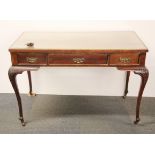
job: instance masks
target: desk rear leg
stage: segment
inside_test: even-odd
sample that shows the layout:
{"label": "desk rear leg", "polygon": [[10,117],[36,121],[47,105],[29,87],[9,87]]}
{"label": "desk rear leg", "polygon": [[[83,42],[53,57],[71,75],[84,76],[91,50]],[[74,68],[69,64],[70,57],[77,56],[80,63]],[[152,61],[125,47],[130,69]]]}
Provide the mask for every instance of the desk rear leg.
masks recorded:
{"label": "desk rear leg", "polygon": [[128,86],[130,74],[130,71],[127,71],[126,74],[126,81],[125,88],[124,92],[123,99],[125,99],[128,93]]}
{"label": "desk rear leg", "polygon": [[35,95],[37,94],[33,93],[32,88],[32,82],[31,75],[31,71],[27,71],[29,83],[29,91],[28,96],[37,96]]}

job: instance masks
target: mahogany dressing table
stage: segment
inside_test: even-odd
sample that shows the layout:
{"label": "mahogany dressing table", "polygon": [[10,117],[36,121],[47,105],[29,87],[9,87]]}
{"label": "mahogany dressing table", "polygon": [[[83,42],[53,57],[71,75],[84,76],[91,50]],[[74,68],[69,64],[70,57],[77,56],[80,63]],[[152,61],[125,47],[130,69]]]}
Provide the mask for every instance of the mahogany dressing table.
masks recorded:
{"label": "mahogany dressing table", "polygon": [[137,99],[136,112],[136,119],[134,122],[136,125],[140,120],[139,114],[140,112],[140,106],[143,92],[148,79],[149,74],[148,70],[145,66],[145,60],[148,49],[135,33],[131,31],[106,31],[104,32],[24,32],[12,45],[9,49],[11,56],[12,65],[8,72],[9,78],[15,92],[18,103],[19,111],[19,118],[23,126],[25,126],[22,107],[22,103],[16,80],[16,75],[24,73],[22,72],[27,71],[28,75],[29,85],[30,86],[29,95],[34,96],[36,95],[32,93],[31,71],[35,71],[39,69],[39,67],[67,66],[74,67],[90,66],[105,67],[115,67],[119,70],[126,71],[126,81],[124,94],[123,98],[125,98],[128,92],[128,86],[130,71],[132,71],[136,74],[140,75],[141,79],[141,83]]}

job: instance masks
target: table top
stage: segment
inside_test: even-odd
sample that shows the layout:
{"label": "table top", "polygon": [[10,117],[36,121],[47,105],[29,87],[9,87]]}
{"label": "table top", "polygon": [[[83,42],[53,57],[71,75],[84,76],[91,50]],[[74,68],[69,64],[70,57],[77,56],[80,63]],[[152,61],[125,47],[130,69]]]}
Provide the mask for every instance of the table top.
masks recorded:
{"label": "table top", "polygon": [[[16,50],[45,50],[96,50],[94,49],[103,50],[146,50],[147,52],[147,48],[142,41],[137,35],[135,32],[131,31],[103,31],[101,32],[25,32],[13,43],[9,49],[10,52]],[[34,43],[34,47],[29,47],[25,44],[29,43],[30,42]]]}

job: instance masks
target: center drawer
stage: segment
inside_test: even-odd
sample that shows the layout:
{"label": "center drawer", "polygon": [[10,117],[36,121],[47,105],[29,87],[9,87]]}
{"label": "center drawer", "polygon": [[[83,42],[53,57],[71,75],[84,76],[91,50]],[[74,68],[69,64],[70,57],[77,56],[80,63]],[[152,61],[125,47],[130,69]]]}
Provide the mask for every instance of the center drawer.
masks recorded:
{"label": "center drawer", "polygon": [[93,65],[98,64],[106,64],[107,62],[107,55],[105,54],[82,54],[84,55],[76,54],[58,54],[60,55],[49,54],[48,60],[48,64],[50,65],[54,65],[54,64],[58,65],[69,64],[75,65],[79,64],[77,65],[86,64],[93,64],[91,65],[95,64]]}

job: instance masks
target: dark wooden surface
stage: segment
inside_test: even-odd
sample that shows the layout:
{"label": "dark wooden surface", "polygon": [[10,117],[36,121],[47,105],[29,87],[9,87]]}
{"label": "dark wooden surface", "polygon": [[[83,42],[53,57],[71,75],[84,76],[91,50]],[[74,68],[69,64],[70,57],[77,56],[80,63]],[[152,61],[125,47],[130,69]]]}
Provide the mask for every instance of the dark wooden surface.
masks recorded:
{"label": "dark wooden surface", "polygon": [[[100,54],[98,51],[84,50],[79,51],[81,50],[76,51],[72,50],[70,51],[66,50],[59,51],[57,54],[56,51],[52,51],[48,53],[41,51],[35,52],[29,53],[31,52],[11,52],[12,64],[14,66],[63,66],[85,66],[92,65],[97,66],[95,65],[102,66],[129,66],[144,66],[145,64],[145,60],[146,52],[148,51],[131,51],[129,52],[128,50],[122,52],[119,50],[109,52],[105,51],[100,51]],[[128,61],[125,60],[127,59]],[[77,61],[80,60],[82,61]]]}

